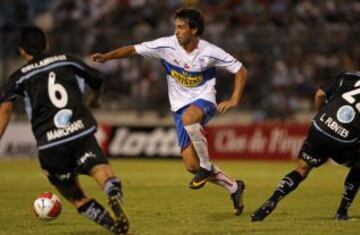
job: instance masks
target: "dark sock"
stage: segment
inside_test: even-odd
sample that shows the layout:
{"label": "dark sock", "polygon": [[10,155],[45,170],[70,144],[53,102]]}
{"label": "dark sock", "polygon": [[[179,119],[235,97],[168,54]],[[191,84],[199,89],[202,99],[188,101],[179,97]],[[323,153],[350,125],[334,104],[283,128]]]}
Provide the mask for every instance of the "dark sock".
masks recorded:
{"label": "dark sock", "polygon": [[292,171],[283,178],[282,179],[271,197],[270,196],[269,200],[277,202],[279,201],[288,194],[292,191],[297,188],[297,187],[303,179],[303,178],[300,173],[299,173],[296,171]]}
{"label": "dark sock", "polygon": [[114,177],[107,179],[105,183],[104,184],[104,190],[106,194],[110,197],[115,196],[122,197],[123,195],[121,188],[121,183],[119,179],[115,177]]}
{"label": "dark sock", "polygon": [[101,204],[99,204],[96,200],[92,199],[77,209],[80,214],[90,219],[96,223],[106,228],[107,229],[112,230],[112,229],[114,225],[114,220]]}
{"label": "dark sock", "polygon": [[349,172],[347,176],[345,181],[344,186],[343,196],[338,209],[338,213],[347,213],[347,211],[351,205],[358,191],[360,183],[360,168],[352,168]]}

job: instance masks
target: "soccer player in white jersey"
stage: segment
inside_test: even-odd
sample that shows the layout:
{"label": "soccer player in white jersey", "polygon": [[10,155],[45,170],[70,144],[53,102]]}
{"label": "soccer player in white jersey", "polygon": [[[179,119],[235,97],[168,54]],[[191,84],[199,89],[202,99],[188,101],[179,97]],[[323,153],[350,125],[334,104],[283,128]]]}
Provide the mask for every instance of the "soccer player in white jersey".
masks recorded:
{"label": "soccer player in white jersey", "polygon": [[[240,215],[243,210],[242,196],[245,186],[242,180],[233,180],[228,177],[213,163],[209,159],[207,140],[203,127],[218,111],[222,113],[237,106],[242,96],[246,81],[247,71],[241,62],[220,48],[200,38],[204,30],[204,19],[200,11],[194,8],[180,8],[175,15],[175,35],[159,38],[155,40],[135,45],[126,46],[107,53],[95,53],[91,57],[94,61],[102,63],[109,60],[123,58],[138,54],[146,57],[160,59],[167,73],[168,92],[172,111],[174,116],[181,153],[188,171],[195,174],[189,185],[191,189],[201,188],[208,180],[225,188],[230,194],[233,202],[235,215]],[[222,68],[235,75],[233,92],[230,99],[216,104],[215,90],[216,74],[216,68]]]}

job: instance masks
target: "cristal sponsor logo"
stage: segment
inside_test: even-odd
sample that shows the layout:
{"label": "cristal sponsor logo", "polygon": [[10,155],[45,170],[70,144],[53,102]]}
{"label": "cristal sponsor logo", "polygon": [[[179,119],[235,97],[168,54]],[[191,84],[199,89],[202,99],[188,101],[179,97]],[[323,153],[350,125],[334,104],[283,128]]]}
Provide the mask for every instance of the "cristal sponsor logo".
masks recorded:
{"label": "cristal sponsor logo", "polygon": [[95,158],[96,156],[93,152],[89,151],[91,152],[86,152],[78,161],[78,165],[82,165],[90,158]]}
{"label": "cristal sponsor logo", "polygon": [[43,67],[55,62],[60,61],[68,60],[67,59],[66,55],[58,55],[60,56],[56,56],[48,57],[36,63],[34,63],[22,68],[21,71],[23,73],[25,73],[37,68]]}
{"label": "cristal sponsor logo", "polygon": [[160,127],[156,128],[150,128],[142,130],[133,130],[130,128],[124,127],[116,129],[114,136],[109,145],[109,154],[113,156],[140,156],[138,155],[147,156],[151,156],[176,157],[180,156],[180,148],[178,147],[177,140],[176,130],[172,128],[168,129]]}
{"label": "cristal sponsor logo", "polygon": [[84,124],[83,124],[82,120],[78,120],[76,121],[71,123],[65,128],[51,130],[47,132],[47,140],[50,141],[64,137],[65,137],[74,133],[85,128]]}
{"label": "cristal sponsor logo", "polygon": [[181,84],[187,87],[194,87],[200,84],[203,80],[203,76],[201,75],[196,76],[192,76],[188,73],[186,72],[180,73],[172,69],[170,75],[177,81]]}

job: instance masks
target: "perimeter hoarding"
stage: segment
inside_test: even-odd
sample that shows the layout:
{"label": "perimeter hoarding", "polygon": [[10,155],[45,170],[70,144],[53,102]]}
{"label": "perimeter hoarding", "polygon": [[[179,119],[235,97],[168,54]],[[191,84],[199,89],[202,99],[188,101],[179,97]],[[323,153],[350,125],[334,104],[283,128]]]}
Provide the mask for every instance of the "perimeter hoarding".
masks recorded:
{"label": "perimeter hoarding", "polygon": [[[247,125],[208,126],[206,129],[210,154],[213,159],[242,159],[273,160],[288,160],[295,159],[306,135],[307,131],[309,125],[300,123],[255,123]],[[180,157],[180,150],[177,145],[176,131],[174,127],[152,126],[141,127],[135,126],[111,126],[102,124],[99,129],[98,139],[107,153],[110,157]]]}
{"label": "perimeter hoarding", "polygon": [[[212,125],[206,128],[208,139],[209,151],[212,159],[243,159],[266,160],[291,160],[296,158],[299,150],[306,135],[309,125],[302,123],[275,123],[265,122],[263,123],[255,123],[247,125],[234,125],[218,126]],[[126,157],[161,158],[181,158],[180,154],[180,150],[177,144],[176,129],[172,126],[141,126],[115,125],[100,124],[96,136],[104,151],[111,157],[118,158]],[[15,156],[33,156],[37,153],[35,140],[28,123],[12,123],[7,130],[0,143],[0,157]]]}
{"label": "perimeter hoarding", "polygon": [[109,157],[146,157],[150,158],[155,157],[167,157],[165,158],[174,157],[180,157],[180,150],[177,144],[177,140],[176,131],[174,127],[154,126],[110,126],[105,124],[101,124],[98,129],[97,138],[103,149],[107,153]]}
{"label": "perimeter hoarding", "polygon": [[226,126],[212,126],[207,129],[210,155],[216,158],[227,159],[240,159],[283,160],[287,160],[296,159],[305,137],[309,126],[308,124],[264,123],[257,123],[255,124],[236,126],[232,125]]}

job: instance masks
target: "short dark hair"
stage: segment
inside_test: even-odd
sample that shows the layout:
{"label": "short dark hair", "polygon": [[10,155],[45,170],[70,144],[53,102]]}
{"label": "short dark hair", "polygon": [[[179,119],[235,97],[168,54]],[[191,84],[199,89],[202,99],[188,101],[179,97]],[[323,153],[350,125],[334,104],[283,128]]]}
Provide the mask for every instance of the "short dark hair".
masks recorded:
{"label": "short dark hair", "polygon": [[35,57],[40,56],[45,52],[47,43],[46,36],[43,30],[38,27],[34,26],[26,26],[22,28],[22,29],[20,37],[20,47],[26,51],[26,53],[27,53]]}
{"label": "short dark hair", "polygon": [[202,15],[201,11],[195,8],[189,7],[185,7],[177,10],[175,14],[175,19],[179,19],[188,20],[188,21],[190,28],[194,29],[195,27],[197,30],[197,35],[200,36],[203,34],[205,26],[203,14]]}

